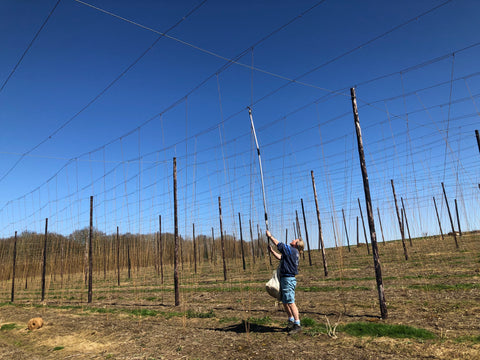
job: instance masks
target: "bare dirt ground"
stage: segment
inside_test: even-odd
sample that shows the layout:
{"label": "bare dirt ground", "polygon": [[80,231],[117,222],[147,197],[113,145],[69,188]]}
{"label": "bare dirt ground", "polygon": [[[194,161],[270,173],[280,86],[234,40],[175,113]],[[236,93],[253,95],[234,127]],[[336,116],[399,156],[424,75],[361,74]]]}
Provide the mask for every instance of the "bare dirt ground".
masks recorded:
{"label": "bare dirt ground", "polygon": [[[330,269],[328,277],[324,276],[319,252],[312,253],[313,266],[309,265],[308,255],[302,262],[296,300],[303,318],[325,325],[329,322],[332,330],[338,324],[335,335],[312,331],[312,327],[304,326],[302,334],[290,336],[282,330],[286,324],[284,311],[263,289],[271,271],[268,259],[243,273],[241,262],[229,265],[229,281],[223,282],[222,266],[204,268],[196,275],[182,275],[181,306],[175,307],[171,279],[167,277],[163,286],[154,286],[159,280],[154,276],[142,275],[118,288],[106,281],[96,283],[93,303],[87,306],[83,288],[73,286],[67,291],[50,291],[44,304],[30,299],[39,295],[32,293],[19,293],[15,304],[3,303],[0,308],[0,359],[379,359],[480,359],[480,238],[463,238],[459,251],[451,242],[440,244],[438,239],[414,240],[413,246],[408,248],[410,257],[408,261],[404,261],[401,243],[379,244],[389,317],[384,321],[380,317],[372,258],[363,247],[331,249],[327,253]],[[435,338],[427,340],[404,338],[353,336],[339,329],[345,324],[359,321],[403,325],[425,329],[435,334]],[[39,315],[46,324],[39,330],[30,331],[25,328],[29,319]],[[8,283],[0,291],[3,300],[9,298]]]}

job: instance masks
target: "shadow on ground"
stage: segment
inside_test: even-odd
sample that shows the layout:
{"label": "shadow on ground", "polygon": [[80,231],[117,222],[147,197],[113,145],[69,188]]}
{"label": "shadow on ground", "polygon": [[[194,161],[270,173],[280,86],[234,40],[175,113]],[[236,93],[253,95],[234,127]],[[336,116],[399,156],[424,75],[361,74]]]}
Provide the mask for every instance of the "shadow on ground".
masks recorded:
{"label": "shadow on ground", "polygon": [[245,333],[249,332],[260,333],[268,333],[283,332],[284,330],[283,328],[272,326],[268,326],[250,323],[244,320],[240,324],[235,324],[222,328],[217,328],[213,330],[225,332]]}

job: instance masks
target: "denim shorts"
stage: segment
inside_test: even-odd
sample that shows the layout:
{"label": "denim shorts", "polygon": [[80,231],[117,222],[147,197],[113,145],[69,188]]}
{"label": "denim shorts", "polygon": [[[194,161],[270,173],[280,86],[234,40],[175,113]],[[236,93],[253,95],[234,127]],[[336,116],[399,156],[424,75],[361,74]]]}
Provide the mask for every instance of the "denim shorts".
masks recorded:
{"label": "denim shorts", "polygon": [[281,277],[280,280],[280,284],[282,296],[282,303],[286,304],[290,304],[295,303],[295,298],[296,278],[294,277]]}

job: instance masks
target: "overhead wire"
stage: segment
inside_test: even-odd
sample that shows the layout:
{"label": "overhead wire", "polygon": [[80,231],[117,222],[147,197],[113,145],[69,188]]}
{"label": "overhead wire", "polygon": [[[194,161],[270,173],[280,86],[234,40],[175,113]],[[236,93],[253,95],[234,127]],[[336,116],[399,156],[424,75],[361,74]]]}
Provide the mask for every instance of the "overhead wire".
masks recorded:
{"label": "overhead wire", "polygon": [[[103,144],[100,148],[111,144],[119,139],[127,136],[139,128],[144,126],[158,117],[175,107],[208,81],[209,79],[223,71],[235,62],[235,59],[241,58],[245,53],[269,38],[296,20],[302,17],[322,3],[322,0],[316,4],[295,17],[291,20],[273,31],[242,52],[233,59],[231,59],[213,74],[208,77],[182,97],[159,113],[148,119],[135,128],[115,139]],[[352,52],[385,36],[417,19],[426,15],[434,11],[452,1],[453,0],[449,0],[420,14],[416,17],[409,20],[393,28],[340,56],[318,66],[314,69],[300,76],[300,78],[329,64]],[[49,139],[70,122],[74,118],[71,118],[47,138],[30,150],[22,154],[20,158],[9,171],[0,178],[0,182],[13,170],[24,157],[33,151]],[[175,27],[188,16],[201,6],[206,1],[204,1],[168,30],[164,33],[160,33],[163,37],[169,31]],[[222,120],[225,122],[233,118],[243,111],[243,109]],[[332,94],[343,94],[339,91],[332,91],[324,88]],[[265,96],[255,102],[255,104],[268,97],[274,94],[271,93],[267,96]],[[479,44],[475,44],[460,50],[464,51]],[[91,5],[77,0],[73,0],[89,6]],[[135,63],[139,61],[148,51],[147,50]],[[135,64],[132,64],[125,72],[129,70]],[[274,91],[278,92],[283,86]],[[209,129],[216,129],[216,125]],[[74,117],[79,116],[78,112]],[[253,65],[250,69],[254,70]],[[84,107],[81,112],[87,107]],[[100,97],[102,93],[97,96]]]}
{"label": "overhead wire", "polygon": [[[204,0],[196,6],[178,21],[163,33],[145,50],[116,77],[99,93],[95,96],[85,105],[65,122],[64,122],[56,129],[41,141],[31,148],[23,153],[17,161],[11,166],[7,172],[0,177],[0,183],[14,170],[25,157],[27,155],[31,153],[48,141],[79,116],[93,104],[111,88],[119,80],[139,62],[167,33],[171,31],[183,22],[188,17],[192,14],[208,0]],[[62,0],[58,0],[57,5],[60,1]]]}
{"label": "overhead wire", "polygon": [[58,0],[53,7],[44,21],[40,27],[37,31],[27,47],[9,74],[2,84],[0,88],[0,93],[3,91],[10,79],[16,71],[27,54],[30,49],[33,45],[46,25],[61,1],[62,0]]}

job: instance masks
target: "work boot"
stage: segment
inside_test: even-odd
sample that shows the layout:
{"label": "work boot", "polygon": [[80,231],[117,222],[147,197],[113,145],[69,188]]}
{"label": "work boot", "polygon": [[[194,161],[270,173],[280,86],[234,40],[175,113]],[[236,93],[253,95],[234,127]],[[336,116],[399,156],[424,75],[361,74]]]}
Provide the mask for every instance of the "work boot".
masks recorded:
{"label": "work boot", "polygon": [[301,326],[297,324],[294,324],[292,329],[289,332],[290,336],[292,334],[297,334],[301,332],[302,330]]}
{"label": "work boot", "polygon": [[293,328],[294,326],[294,322],[292,321],[288,321],[286,328],[284,329],[286,332],[290,332]]}

